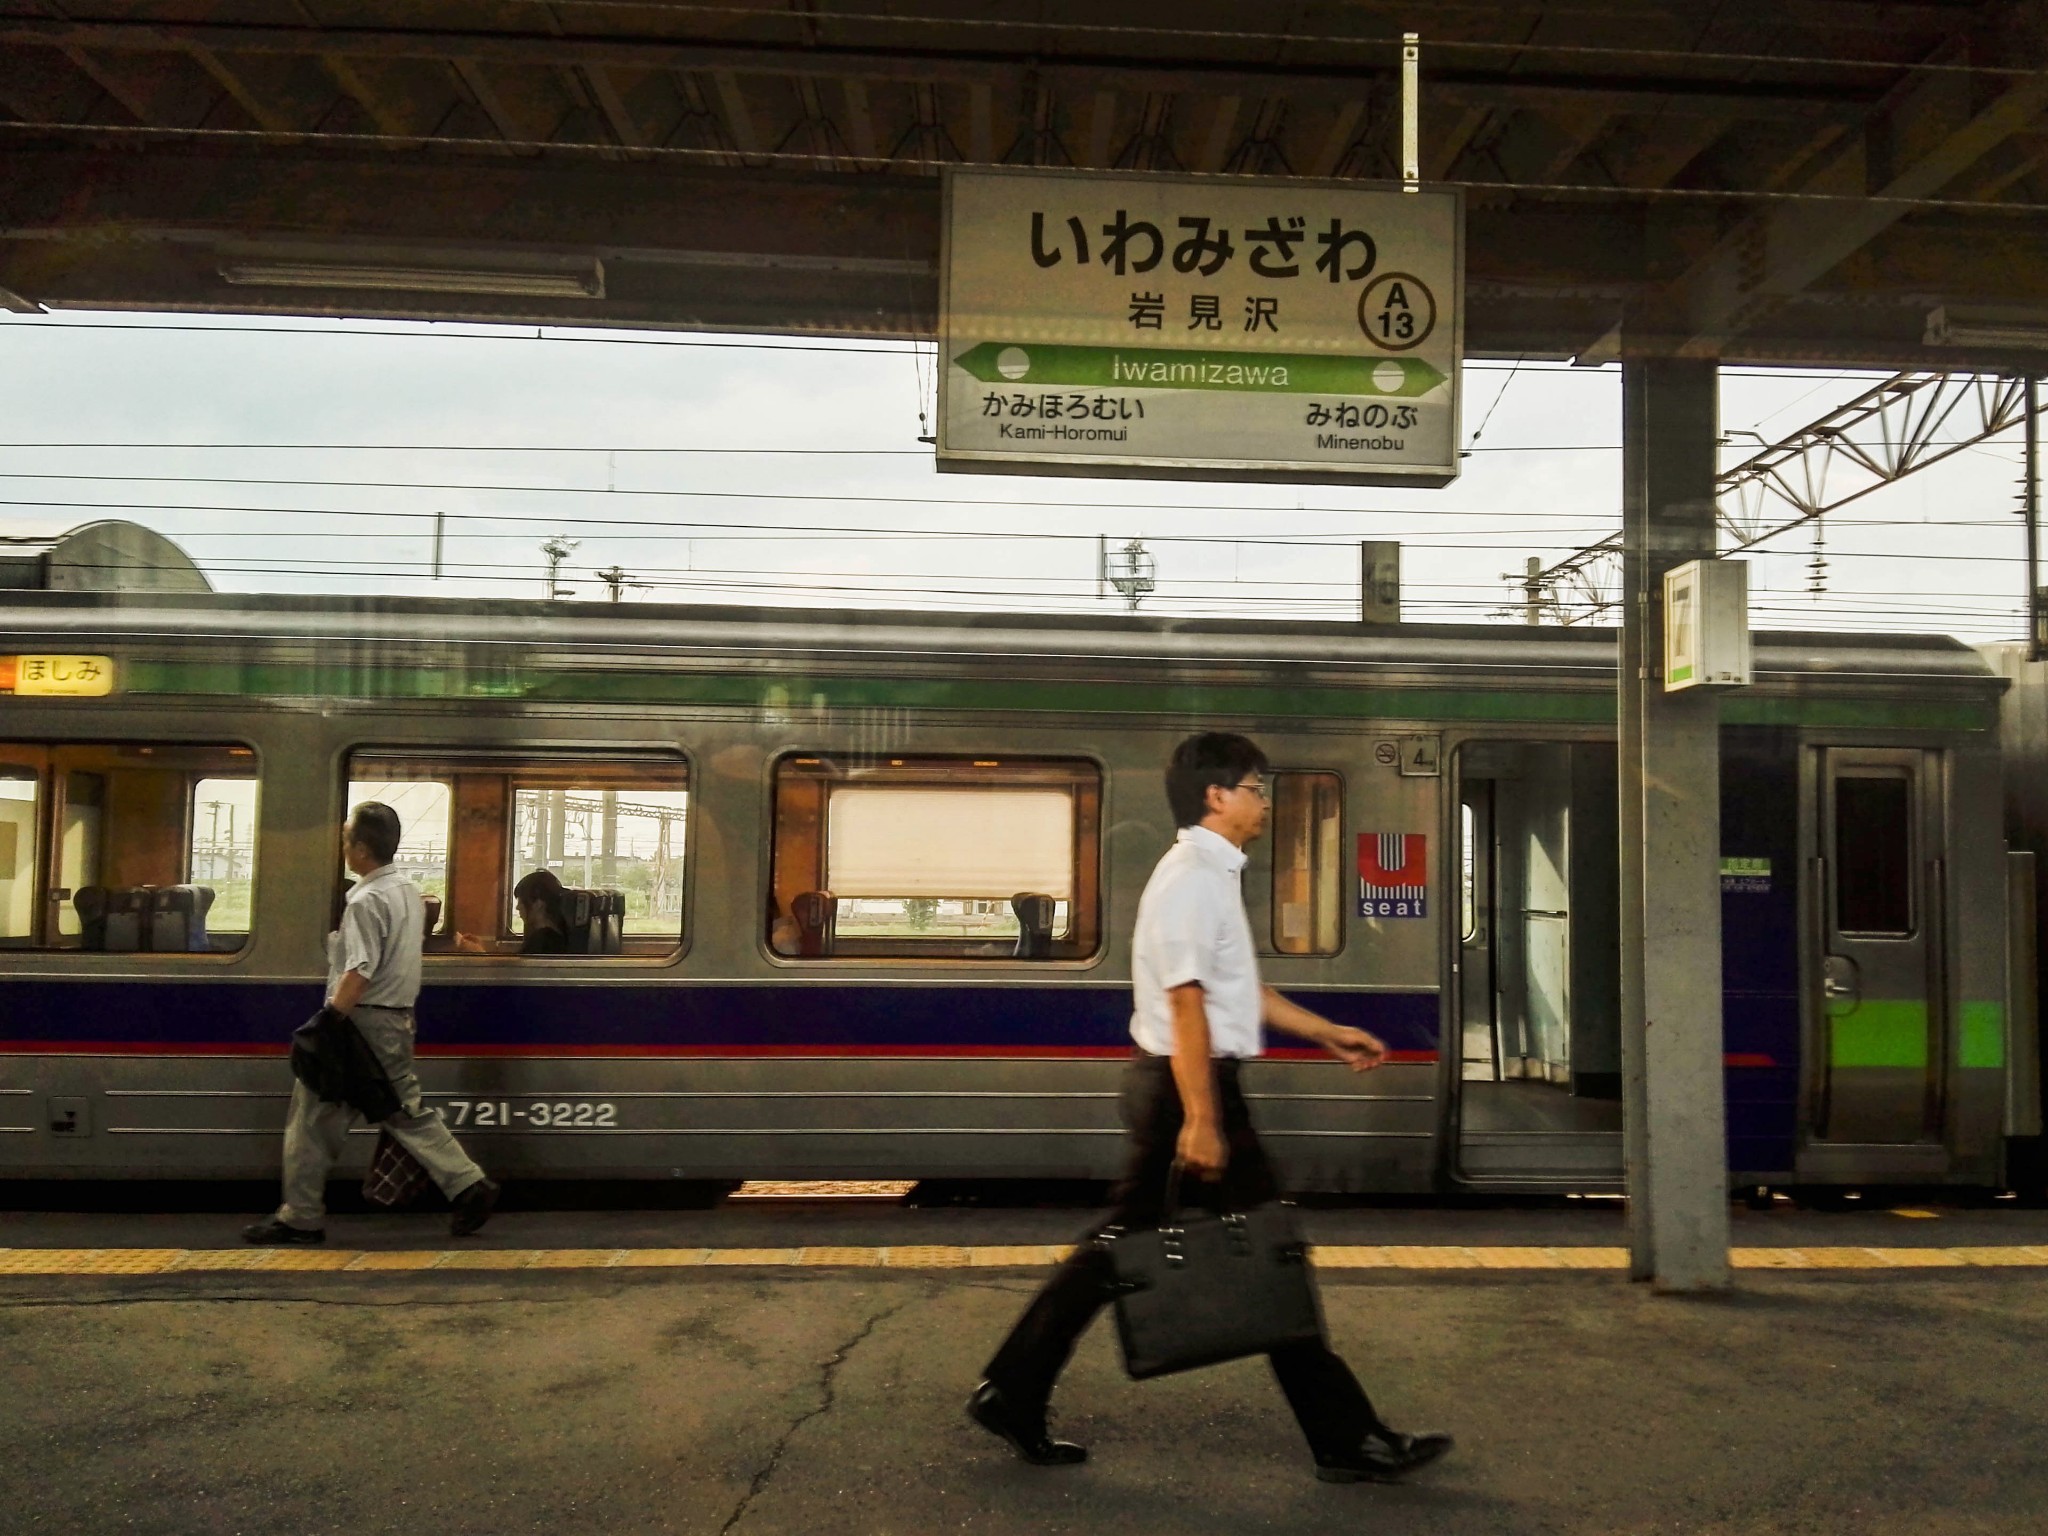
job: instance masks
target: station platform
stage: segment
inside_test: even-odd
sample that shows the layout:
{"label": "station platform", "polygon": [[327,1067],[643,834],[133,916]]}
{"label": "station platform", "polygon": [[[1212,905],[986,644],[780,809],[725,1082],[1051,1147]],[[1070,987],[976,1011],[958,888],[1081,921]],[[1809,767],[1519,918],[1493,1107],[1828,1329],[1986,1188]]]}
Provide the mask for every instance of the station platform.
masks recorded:
{"label": "station platform", "polygon": [[1403,1487],[1318,1484],[1276,1387],[1257,1361],[1141,1384],[1124,1378],[1107,1318],[1085,1339],[1055,1403],[1055,1429],[1092,1449],[1082,1468],[1030,1469],[961,1415],[980,1365],[1087,1212],[1084,1208],[910,1208],[892,1201],[760,1199],[700,1210],[503,1210],[478,1237],[454,1240],[437,1214],[332,1216],[326,1246],[278,1251],[240,1247],[232,1211],[0,1211],[0,1504],[8,1531],[848,1532],[1712,1532],[1976,1533],[2038,1530],[2048,1473],[2038,1450],[2048,1298],[2048,1210],[1920,1204],[1828,1214],[1783,1207],[1735,1213],[1738,1286],[1722,1298],[1664,1298],[1626,1282],[1618,1201],[1309,1208],[1330,1333],[1392,1423],[1452,1430],[1460,1449]]}

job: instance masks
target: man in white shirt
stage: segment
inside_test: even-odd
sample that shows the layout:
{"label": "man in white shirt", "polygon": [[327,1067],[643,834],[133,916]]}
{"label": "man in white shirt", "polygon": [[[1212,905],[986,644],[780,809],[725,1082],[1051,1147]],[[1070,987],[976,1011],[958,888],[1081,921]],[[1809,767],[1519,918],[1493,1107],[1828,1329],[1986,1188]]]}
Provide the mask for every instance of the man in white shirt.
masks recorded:
{"label": "man in white shirt", "polygon": [[[342,831],[343,857],[357,880],[348,893],[338,929],[328,936],[327,1008],[349,1019],[382,1066],[401,1109],[379,1124],[424,1167],[453,1205],[452,1232],[460,1237],[480,1229],[493,1210],[500,1190],[454,1139],[437,1109],[425,1109],[414,1061],[414,1008],[421,985],[425,903],[419,889],[393,866],[402,831],[395,811],[379,802],[357,805]],[[357,1113],[347,1104],[321,1101],[302,1081],[296,1080],[285,1134],[283,1202],[273,1217],[244,1229],[246,1241],[270,1246],[324,1242],[324,1186]]]}
{"label": "man in white shirt", "polygon": [[[1219,1184],[1228,1207],[1242,1209],[1277,1198],[1279,1191],[1239,1087],[1239,1064],[1262,1053],[1264,1025],[1315,1042],[1360,1072],[1382,1065],[1386,1047],[1366,1031],[1336,1024],[1262,987],[1240,885],[1245,846],[1264,831],[1270,795],[1264,754],[1244,736],[1207,732],[1182,742],[1165,777],[1179,837],[1156,868],[1140,900],[1133,940],[1134,1053],[1121,1096],[1130,1149],[1110,1220],[1085,1234],[991,1359],[967,1412],[1034,1465],[1067,1465],[1086,1459],[1083,1447],[1049,1438],[1044,1419],[1053,1387],[1076,1341],[1109,1297],[1112,1273],[1097,1238],[1105,1228],[1158,1226],[1173,1164]],[[1321,1341],[1274,1350],[1269,1361],[1326,1482],[1392,1481],[1444,1454],[1453,1446],[1448,1434],[1401,1434],[1383,1424],[1345,1363]]]}

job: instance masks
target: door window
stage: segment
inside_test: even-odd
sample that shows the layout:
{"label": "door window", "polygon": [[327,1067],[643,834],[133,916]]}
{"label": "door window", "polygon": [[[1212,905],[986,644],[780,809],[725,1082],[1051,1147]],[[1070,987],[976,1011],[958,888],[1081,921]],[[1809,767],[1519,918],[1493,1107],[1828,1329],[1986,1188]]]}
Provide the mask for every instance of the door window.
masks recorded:
{"label": "door window", "polygon": [[1911,818],[1911,781],[1904,770],[1890,773],[1842,775],[1834,785],[1835,912],[1838,931],[1848,934],[1905,937],[1913,932],[1913,832]]}
{"label": "door window", "polygon": [[1269,775],[1273,788],[1271,823],[1272,863],[1272,941],[1274,952],[1287,955],[1332,955],[1342,943],[1342,784],[1335,773],[1282,771]]}

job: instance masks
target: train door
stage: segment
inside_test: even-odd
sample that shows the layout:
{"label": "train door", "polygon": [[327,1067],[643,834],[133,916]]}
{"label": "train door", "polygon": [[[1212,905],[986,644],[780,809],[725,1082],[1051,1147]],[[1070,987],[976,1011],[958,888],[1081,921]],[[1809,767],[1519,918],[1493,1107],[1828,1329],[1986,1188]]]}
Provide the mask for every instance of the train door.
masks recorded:
{"label": "train door", "polygon": [[1823,1142],[1868,1145],[1924,1143],[1940,1140],[1946,1034],[1941,899],[1944,855],[1937,754],[1915,750],[1829,749],[1819,752],[1815,902],[1819,930],[1816,1136]]}
{"label": "train door", "polygon": [[1466,920],[1457,941],[1456,1012],[1464,1039],[1456,1092],[1457,1170],[1463,1177],[1606,1183],[1621,1174],[1618,960],[1618,868],[1615,752],[1611,743],[1470,742],[1458,754],[1460,870]]}
{"label": "train door", "polygon": [[1500,1039],[1497,1029],[1497,995],[1495,961],[1496,895],[1494,873],[1493,782],[1484,779],[1465,781],[1460,787],[1459,863],[1461,888],[1458,987],[1462,1079],[1496,1081],[1501,1077]]}

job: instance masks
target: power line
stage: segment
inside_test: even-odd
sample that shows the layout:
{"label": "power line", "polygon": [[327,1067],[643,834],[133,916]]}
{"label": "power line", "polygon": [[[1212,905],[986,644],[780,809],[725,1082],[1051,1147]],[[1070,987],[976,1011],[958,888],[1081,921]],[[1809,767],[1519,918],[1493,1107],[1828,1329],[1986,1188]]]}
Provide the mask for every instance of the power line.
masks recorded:
{"label": "power line", "polygon": [[[1398,37],[1290,30],[1168,27],[1139,23],[1060,21],[1015,16],[764,9],[758,6],[691,0],[573,0],[578,9],[723,16],[764,25],[787,21],[798,23],[807,44],[813,41],[808,31],[817,24],[866,23],[901,28],[1026,32],[1041,35],[1147,37],[1169,40],[1289,45],[1320,44],[1387,53],[1390,68]],[[2028,66],[1861,58],[1735,51],[1515,41],[1431,39],[1425,43],[1430,52],[1500,53],[1515,56],[1595,57],[1852,70],[1880,73],[1932,73],[2029,77],[2041,72]],[[1563,5],[1546,8],[1546,18],[1559,21],[1576,17],[1612,20],[1613,7]],[[1501,6],[1481,0],[1439,0],[1431,9],[1438,13],[1464,11],[1497,16]],[[559,0],[513,0],[517,4],[545,10],[552,20]],[[309,48],[317,48],[322,29],[308,29]],[[1082,55],[1073,62],[1092,62]]]}
{"label": "power line", "polygon": [[[1517,181],[1446,177],[1432,184],[1478,191],[1548,194],[1600,199],[1831,205],[1859,208],[1892,207],[2013,215],[2048,213],[2048,203],[1867,193],[1831,193],[1767,188],[1643,187],[1614,184]],[[417,150],[420,135],[309,130],[96,123],[33,123],[0,119],[0,130],[40,137],[109,137],[148,140],[304,145],[309,143]],[[461,136],[431,136],[433,147],[501,155],[508,151],[610,159],[620,152],[610,141],[572,141]],[[748,152],[680,145],[642,145],[631,152],[639,157],[729,164],[737,152],[747,161],[813,169],[820,157],[812,151],[753,150]],[[900,156],[887,160],[891,168],[937,171],[956,162],[936,157]]]}
{"label": "power line", "polygon": [[[25,330],[236,335],[287,335],[317,337],[458,340],[666,348],[838,354],[860,356],[900,356],[931,347],[934,343],[915,342],[908,346],[879,343],[833,346],[813,343],[680,337],[583,334],[599,327],[523,326],[510,323],[490,329],[463,330],[443,329],[444,321],[392,322],[392,328],[260,324],[210,324],[151,321],[132,323],[51,317],[9,316],[0,325]],[[0,120],[0,128],[19,126]]]}

